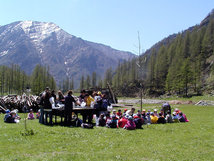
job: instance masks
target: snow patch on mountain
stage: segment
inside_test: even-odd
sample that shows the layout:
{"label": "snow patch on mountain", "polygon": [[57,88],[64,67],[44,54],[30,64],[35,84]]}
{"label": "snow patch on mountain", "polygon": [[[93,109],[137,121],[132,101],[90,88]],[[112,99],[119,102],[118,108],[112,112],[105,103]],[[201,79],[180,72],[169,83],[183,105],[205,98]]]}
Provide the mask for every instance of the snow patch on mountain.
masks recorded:
{"label": "snow patch on mountain", "polygon": [[7,55],[8,51],[7,49],[6,51],[0,52],[0,57],[3,57],[1,56]]}
{"label": "snow patch on mountain", "polygon": [[23,29],[25,33],[29,35],[29,37],[35,41],[35,40],[40,41],[41,41],[50,36],[53,32],[57,32],[61,30],[58,26],[52,23],[40,22],[26,21],[24,21],[18,24],[18,26],[19,26]]}

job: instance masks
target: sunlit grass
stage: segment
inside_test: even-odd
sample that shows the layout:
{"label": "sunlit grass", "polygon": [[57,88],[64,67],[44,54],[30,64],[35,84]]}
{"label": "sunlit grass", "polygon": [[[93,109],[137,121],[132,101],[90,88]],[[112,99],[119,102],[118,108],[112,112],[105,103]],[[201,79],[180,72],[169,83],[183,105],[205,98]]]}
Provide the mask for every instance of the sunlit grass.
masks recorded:
{"label": "sunlit grass", "polygon": [[[210,106],[177,105],[187,116],[190,121],[189,123],[168,124],[160,125],[154,125],[144,126],[143,130],[128,131],[121,129],[111,129],[100,127],[96,127],[92,129],[72,128],[57,126],[52,127],[39,124],[37,120],[26,121],[28,129],[33,129],[36,135],[26,136],[22,136],[21,134],[24,130],[24,122],[22,119],[19,124],[7,124],[3,122],[3,114],[0,114],[0,160],[83,160],[214,160],[213,149],[214,151],[214,140],[213,136],[214,130],[214,119],[213,115],[214,107]],[[145,105],[145,109],[151,109],[152,105]]]}

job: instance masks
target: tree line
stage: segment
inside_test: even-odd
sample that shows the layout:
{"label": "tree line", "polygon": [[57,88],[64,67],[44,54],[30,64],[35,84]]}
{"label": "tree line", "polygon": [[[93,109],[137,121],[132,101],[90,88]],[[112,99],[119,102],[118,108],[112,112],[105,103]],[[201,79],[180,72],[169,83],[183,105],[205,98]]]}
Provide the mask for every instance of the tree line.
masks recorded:
{"label": "tree line", "polygon": [[168,42],[162,43],[159,48],[152,48],[150,54],[144,54],[137,58],[119,64],[115,71],[107,70],[104,80],[109,82],[113,87],[116,92],[120,95],[132,96],[138,93],[142,87],[145,94],[158,96],[165,94],[175,94],[187,96],[190,95],[200,95],[204,93],[208,93],[214,90],[214,19],[210,17],[208,24],[202,26],[198,25],[193,28],[177,34],[175,38]]}
{"label": "tree line", "polygon": [[9,67],[5,66],[0,66],[0,91],[1,95],[12,94],[21,94],[27,91],[25,90],[27,89],[31,89],[32,94],[34,94],[39,95],[47,86],[51,88],[52,89],[56,89],[56,83],[53,77],[50,73],[48,67],[44,67],[40,65],[36,65],[31,75],[27,75],[23,70],[22,71],[18,65],[13,64]]}

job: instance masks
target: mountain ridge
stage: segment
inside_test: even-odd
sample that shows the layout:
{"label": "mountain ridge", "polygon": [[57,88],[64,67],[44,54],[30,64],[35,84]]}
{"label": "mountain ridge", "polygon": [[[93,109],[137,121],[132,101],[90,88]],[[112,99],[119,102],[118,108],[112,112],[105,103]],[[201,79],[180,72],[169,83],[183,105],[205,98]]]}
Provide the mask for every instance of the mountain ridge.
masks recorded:
{"label": "mountain ridge", "polygon": [[111,67],[115,69],[118,63],[118,62],[130,59],[136,56],[130,52],[126,52],[117,50],[105,45],[87,41],[75,36],[68,33],[55,24],[50,22],[26,21],[17,21],[10,24],[5,25],[0,27],[0,65],[4,65],[17,64],[27,73],[31,73],[36,65],[39,64],[50,67],[50,72],[54,77],[58,83],[62,81],[63,78],[68,77],[77,81],[75,83],[76,88],[80,79],[82,75],[90,75],[95,71],[99,77],[103,79],[104,73],[107,69]]}

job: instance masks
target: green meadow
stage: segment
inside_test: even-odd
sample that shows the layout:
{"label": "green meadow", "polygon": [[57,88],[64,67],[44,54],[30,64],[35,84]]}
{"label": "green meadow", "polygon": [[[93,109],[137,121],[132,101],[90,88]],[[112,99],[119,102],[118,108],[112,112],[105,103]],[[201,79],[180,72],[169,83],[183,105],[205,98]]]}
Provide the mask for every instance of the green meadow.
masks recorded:
{"label": "green meadow", "polygon": [[[90,160],[131,160],[129,161],[138,160],[191,160],[214,160],[214,112],[214,106],[177,105],[174,107],[181,109],[187,116],[190,122],[186,123],[182,123],[154,125],[143,126],[144,129],[129,131],[122,129],[110,129],[103,127],[94,127],[94,129],[72,128],[57,126],[47,126],[39,124],[37,120],[27,121],[27,128],[34,130],[34,135],[27,136],[23,136],[24,128],[24,122],[23,118],[18,124],[7,124],[3,122],[4,114],[0,114],[0,160],[14,160],[18,161],[43,160],[81,160],[85,161]],[[152,105],[146,105],[145,109],[153,109]],[[25,115],[20,114],[21,118]]]}

